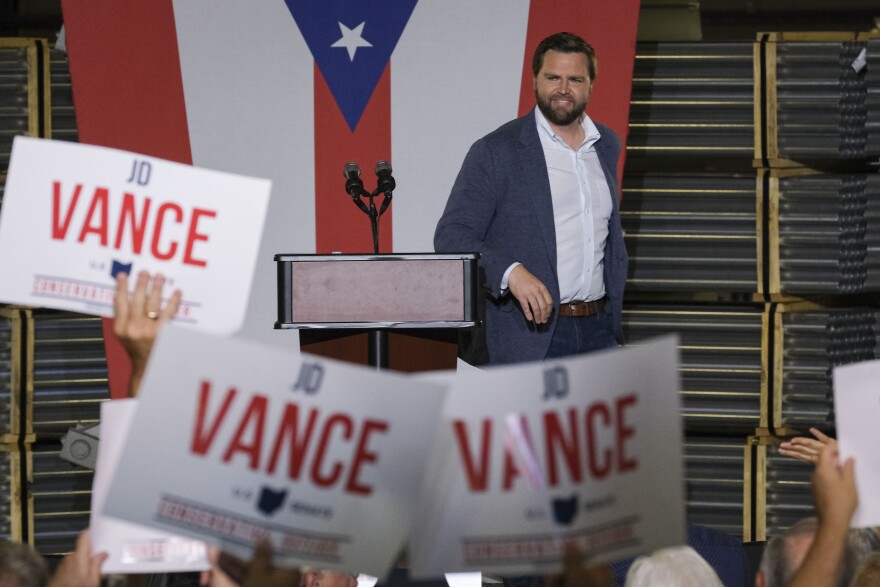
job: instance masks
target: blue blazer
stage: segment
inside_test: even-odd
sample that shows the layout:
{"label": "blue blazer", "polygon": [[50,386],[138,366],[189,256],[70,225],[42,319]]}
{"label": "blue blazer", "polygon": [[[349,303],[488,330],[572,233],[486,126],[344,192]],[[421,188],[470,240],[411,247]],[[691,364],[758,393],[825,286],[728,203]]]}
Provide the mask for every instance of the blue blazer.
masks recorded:
{"label": "blue blazer", "polygon": [[[493,364],[540,360],[545,357],[556,325],[557,312],[552,313],[550,323],[537,329],[527,321],[511,295],[501,295],[500,284],[505,270],[515,262],[519,262],[546,285],[558,308],[560,297],[556,263],[556,237],[549,178],[533,111],[525,116],[507,123],[473,144],[463,163],[435,232],[434,245],[438,253],[480,253],[480,266],[491,296],[486,305],[486,337],[490,360]],[[612,321],[612,328],[618,341],[623,344],[621,313],[628,261],[620,223],[616,171],[621,145],[619,138],[610,128],[597,124],[601,138],[594,144],[613,198],[604,258],[604,278],[607,298],[606,313]]]}

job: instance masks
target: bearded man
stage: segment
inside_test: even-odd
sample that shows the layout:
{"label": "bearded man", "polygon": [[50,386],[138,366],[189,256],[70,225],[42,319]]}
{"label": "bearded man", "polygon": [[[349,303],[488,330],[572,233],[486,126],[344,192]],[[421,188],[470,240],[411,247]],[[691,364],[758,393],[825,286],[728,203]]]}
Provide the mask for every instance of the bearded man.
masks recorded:
{"label": "bearded man", "polygon": [[434,247],[438,253],[480,253],[479,263],[486,293],[485,331],[489,363],[496,364],[541,360],[589,352],[623,344],[621,313],[628,261],[619,218],[616,172],[621,143],[614,131],[591,120],[585,111],[596,79],[597,61],[594,49],[576,34],[558,33],[545,38],[535,50],[532,65],[537,106],[529,114],[508,123],[474,143],[464,161],[435,232]]}

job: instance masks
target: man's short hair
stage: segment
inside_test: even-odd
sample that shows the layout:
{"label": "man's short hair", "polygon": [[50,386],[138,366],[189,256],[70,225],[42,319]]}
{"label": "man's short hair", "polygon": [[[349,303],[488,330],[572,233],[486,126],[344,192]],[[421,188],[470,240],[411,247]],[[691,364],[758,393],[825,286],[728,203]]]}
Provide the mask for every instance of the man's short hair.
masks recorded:
{"label": "man's short hair", "polygon": [[588,60],[588,71],[591,81],[595,81],[598,71],[598,63],[596,53],[592,46],[582,38],[574,34],[566,32],[561,32],[549,36],[542,40],[538,45],[533,56],[532,67],[533,75],[537,76],[543,66],[544,56],[547,51],[554,51],[562,53],[582,53],[586,55]]}
{"label": "man's short hair", "polygon": [[[764,575],[766,587],[786,587],[798,569],[793,567],[789,552],[789,541],[794,538],[807,535],[814,536],[818,528],[818,523],[816,517],[810,517],[801,520],[784,533],[773,537],[766,544],[759,569]],[[848,532],[844,552],[838,573],[836,585],[842,587],[848,587],[860,562],[869,554],[880,546],[880,537],[875,529],[853,529]]]}
{"label": "man's short hair", "polygon": [[659,585],[676,585],[682,587],[723,587],[723,583],[709,564],[692,548],[688,546],[680,546],[657,550],[649,556],[643,556],[636,559],[627,573],[625,587],[647,587]]}
{"label": "man's short hair", "polygon": [[49,582],[49,574],[47,566],[43,558],[29,545],[14,543],[7,540],[0,540],[0,581],[19,587],[43,587]]}
{"label": "man's short hair", "polygon": [[857,570],[851,587],[869,587],[880,584],[880,552],[875,552],[864,559]]}
{"label": "man's short hair", "polygon": [[807,535],[814,536],[817,528],[817,521],[815,517],[803,518],[782,534],[774,536],[768,540],[765,546],[760,565],[760,570],[764,576],[767,587],[785,587],[790,581],[796,569],[792,568],[788,549],[789,540],[793,538]]}

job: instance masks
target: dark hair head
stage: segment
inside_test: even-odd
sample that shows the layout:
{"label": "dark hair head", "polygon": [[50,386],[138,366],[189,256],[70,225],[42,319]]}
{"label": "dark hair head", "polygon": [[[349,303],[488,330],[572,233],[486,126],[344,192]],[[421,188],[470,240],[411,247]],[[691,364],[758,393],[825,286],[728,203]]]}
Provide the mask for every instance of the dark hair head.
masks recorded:
{"label": "dark hair head", "polygon": [[19,587],[42,587],[49,582],[49,574],[47,566],[44,560],[33,548],[26,544],[13,543],[3,539],[0,543],[0,583],[7,585],[15,585]]}
{"label": "dark hair head", "polygon": [[586,55],[588,60],[588,71],[591,81],[595,81],[598,70],[597,56],[592,46],[579,36],[566,32],[561,32],[549,36],[542,40],[538,45],[533,56],[532,67],[533,75],[537,76],[543,64],[544,56],[547,51],[554,51],[562,53],[582,53]]}

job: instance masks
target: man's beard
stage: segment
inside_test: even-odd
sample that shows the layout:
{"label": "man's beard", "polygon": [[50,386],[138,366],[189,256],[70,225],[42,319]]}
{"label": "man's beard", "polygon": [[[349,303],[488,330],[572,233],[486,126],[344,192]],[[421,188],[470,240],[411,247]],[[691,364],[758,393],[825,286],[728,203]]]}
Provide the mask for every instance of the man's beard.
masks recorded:
{"label": "man's beard", "polygon": [[536,92],[536,101],[539,109],[546,119],[553,124],[557,126],[567,126],[579,120],[583,114],[587,105],[586,101],[579,103],[575,103],[571,111],[553,110],[551,104],[552,97],[544,99]]}

